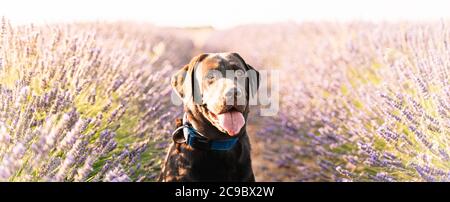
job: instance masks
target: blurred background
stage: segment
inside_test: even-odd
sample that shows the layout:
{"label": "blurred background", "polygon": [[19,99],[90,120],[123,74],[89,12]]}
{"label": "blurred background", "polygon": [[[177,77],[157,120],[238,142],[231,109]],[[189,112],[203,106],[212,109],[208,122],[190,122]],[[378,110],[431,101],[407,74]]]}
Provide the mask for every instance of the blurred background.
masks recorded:
{"label": "blurred background", "polygon": [[246,127],[252,143],[252,163],[257,181],[450,181],[450,46],[449,0],[381,0],[373,1],[351,0],[326,0],[304,1],[270,0],[241,1],[181,0],[75,0],[71,1],[51,0],[2,0],[0,4],[0,65],[0,181],[156,181],[168,147],[172,143],[170,135],[175,128],[174,120],[183,114],[182,107],[171,103],[170,76],[200,52],[237,52],[251,65],[260,71],[273,70],[280,72],[280,101],[278,114],[270,117],[260,116],[259,110],[264,104],[252,109]]}

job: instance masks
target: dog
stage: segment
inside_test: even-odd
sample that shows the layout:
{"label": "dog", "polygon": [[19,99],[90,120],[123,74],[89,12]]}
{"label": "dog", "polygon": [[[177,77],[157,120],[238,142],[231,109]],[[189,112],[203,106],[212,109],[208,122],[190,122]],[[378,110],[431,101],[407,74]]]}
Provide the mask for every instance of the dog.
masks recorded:
{"label": "dog", "polygon": [[259,72],[245,62],[238,53],[205,53],[194,57],[191,61],[172,76],[171,85],[178,96],[183,99],[184,111],[183,119],[177,121],[177,128],[172,134],[173,142],[168,151],[159,180],[163,182],[206,181],[255,181],[253,170],[251,165],[250,144],[246,129],[247,118],[249,113],[250,100],[253,99],[259,86]]}

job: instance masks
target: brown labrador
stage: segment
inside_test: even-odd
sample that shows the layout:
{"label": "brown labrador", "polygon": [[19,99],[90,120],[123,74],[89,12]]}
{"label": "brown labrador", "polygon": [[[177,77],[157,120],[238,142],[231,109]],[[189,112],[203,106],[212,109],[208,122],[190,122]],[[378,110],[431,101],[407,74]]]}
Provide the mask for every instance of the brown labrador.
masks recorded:
{"label": "brown labrador", "polygon": [[170,147],[159,180],[164,182],[175,181],[255,181],[251,165],[250,146],[249,138],[246,131],[246,124],[249,111],[249,100],[254,97],[259,84],[259,72],[249,65],[236,53],[205,53],[195,57],[172,77],[171,84],[178,95],[183,99],[184,113],[183,121],[178,121],[177,130],[172,134],[174,142]]}

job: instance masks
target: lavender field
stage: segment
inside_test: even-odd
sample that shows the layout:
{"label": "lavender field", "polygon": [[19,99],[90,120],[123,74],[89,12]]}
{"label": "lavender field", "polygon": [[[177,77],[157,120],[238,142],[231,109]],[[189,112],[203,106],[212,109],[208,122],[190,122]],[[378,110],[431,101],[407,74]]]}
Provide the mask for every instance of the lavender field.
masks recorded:
{"label": "lavender field", "polygon": [[248,129],[252,143],[253,165],[257,181],[450,181],[450,46],[450,23],[381,23],[375,24],[363,22],[345,23],[284,23],[260,25],[245,25],[224,30],[167,28],[133,23],[79,23],[44,25],[14,25],[2,18],[0,31],[0,181],[155,181],[174,128],[174,119],[181,116],[182,108],[171,103],[170,76],[198,52],[236,51],[257,70],[277,70],[280,74],[280,111],[274,116],[260,116],[259,111],[264,105],[254,108],[249,117]]}

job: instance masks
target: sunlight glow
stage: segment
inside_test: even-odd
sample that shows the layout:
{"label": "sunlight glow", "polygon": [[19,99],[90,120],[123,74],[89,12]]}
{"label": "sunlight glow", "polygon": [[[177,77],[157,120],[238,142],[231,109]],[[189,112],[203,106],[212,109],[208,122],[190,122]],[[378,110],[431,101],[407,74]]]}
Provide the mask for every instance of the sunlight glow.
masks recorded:
{"label": "sunlight glow", "polygon": [[0,11],[0,16],[4,16],[14,23],[46,23],[76,21],[110,21],[123,20],[128,21],[151,22],[158,25],[177,26],[205,26],[209,25],[219,28],[229,27],[240,24],[255,23],[265,23],[285,21],[316,21],[320,20],[335,21],[364,20],[378,21],[383,20],[438,20],[450,17],[448,10],[450,2],[442,0],[428,0],[424,1],[412,0],[398,0],[394,1],[386,0],[369,1],[355,0],[325,0],[303,1],[273,0],[258,0],[254,1],[230,0],[217,1],[205,0],[162,0],[158,1],[144,0],[69,0],[65,1],[59,0],[6,0],[1,2]]}

